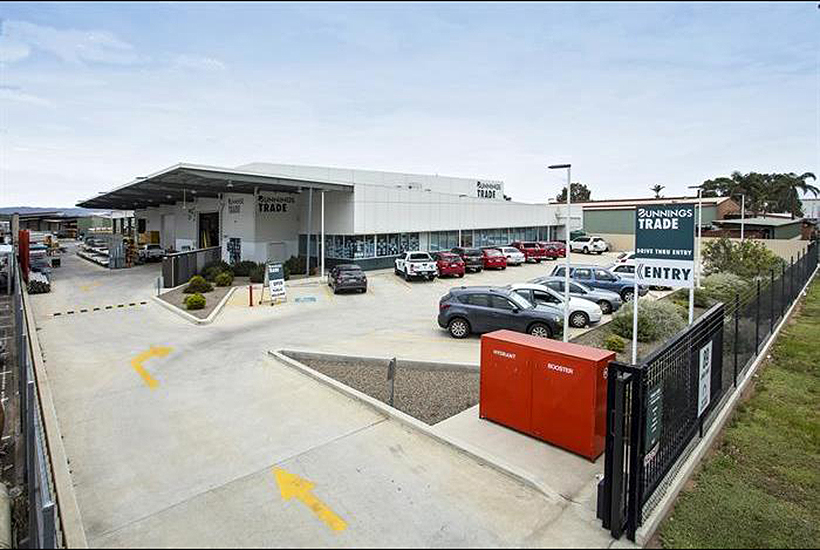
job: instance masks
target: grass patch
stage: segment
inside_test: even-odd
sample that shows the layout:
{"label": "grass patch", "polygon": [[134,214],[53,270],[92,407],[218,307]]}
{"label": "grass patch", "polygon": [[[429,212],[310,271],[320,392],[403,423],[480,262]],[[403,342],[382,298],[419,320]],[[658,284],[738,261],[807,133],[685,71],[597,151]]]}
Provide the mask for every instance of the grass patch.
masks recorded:
{"label": "grass patch", "polygon": [[772,349],[772,359],[761,369],[752,397],[738,407],[713,455],[706,460],[690,486],[681,494],[671,515],[660,527],[660,542],[664,548],[816,548],[820,542],[820,344],[820,282],[814,281],[803,306],[790,324],[785,327]]}

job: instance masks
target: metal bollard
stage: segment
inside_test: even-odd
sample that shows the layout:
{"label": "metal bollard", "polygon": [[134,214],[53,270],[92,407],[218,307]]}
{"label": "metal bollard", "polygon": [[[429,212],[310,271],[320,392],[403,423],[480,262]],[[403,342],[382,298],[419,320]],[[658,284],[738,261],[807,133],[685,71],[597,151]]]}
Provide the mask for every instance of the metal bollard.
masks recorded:
{"label": "metal bollard", "polygon": [[396,361],[395,357],[390,360],[388,366],[388,370],[387,377],[389,384],[389,404],[392,408],[394,405],[394,399],[395,379]]}
{"label": "metal bollard", "polygon": [[249,288],[249,307],[253,307],[253,294],[252,290],[253,288],[253,284],[251,283],[248,288]]}

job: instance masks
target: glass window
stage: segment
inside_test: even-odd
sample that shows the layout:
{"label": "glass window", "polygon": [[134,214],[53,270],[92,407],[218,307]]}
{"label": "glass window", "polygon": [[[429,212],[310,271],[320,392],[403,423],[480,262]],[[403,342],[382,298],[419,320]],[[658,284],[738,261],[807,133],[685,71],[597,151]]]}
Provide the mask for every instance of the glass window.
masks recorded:
{"label": "glass window", "polygon": [[557,268],[553,273],[552,275],[555,276],[564,276],[565,270],[565,268],[561,267],[562,268]]}
{"label": "glass window", "polygon": [[607,271],[602,269],[595,269],[595,276],[597,280],[612,281],[616,280],[614,276]]}
{"label": "glass window", "polygon": [[[586,294],[587,290],[583,287],[581,285],[575,284],[571,284],[570,287],[570,291],[571,293],[582,294]],[[562,291],[563,289],[563,284],[562,286]]]}
{"label": "glass window", "polygon": [[511,301],[506,298],[502,296],[492,295],[492,307],[496,309],[506,310],[510,311],[516,307]]}
{"label": "glass window", "polygon": [[562,302],[551,294],[546,292],[538,291],[534,291],[533,294],[535,300],[542,303],[553,304],[558,304]]}
{"label": "glass window", "polygon": [[574,272],[574,277],[578,279],[587,280],[592,279],[592,270],[583,268],[581,269],[576,269]]}
{"label": "glass window", "polygon": [[420,242],[419,233],[408,233],[408,250],[419,250]]}
{"label": "glass window", "polygon": [[531,291],[526,289],[519,289],[515,291],[515,293],[530,302],[532,301]]}
{"label": "glass window", "polygon": [[474,306],[487,307],[491,307],[491,296],[486,294],[472,294],[467,297],[467,304]]}
{"label": "glass window", "polygon": [[510,298],[515,305],[521,309],[528,309],[532,307],[532,304],[527,300],[515,293],[510,294]]}
{"label": "glass window", "polygon": [[430,240],[429,249],[431,251],[438,251],[443,249],[444,247],[440,246],[440,238],[441,236],[439,232],[431,232],[429,236]]}
{"label": "glass window", "polygon": [[[548,281],[546,284],[547,287],[559,292],[564,292],[564,283],[560,281]],[[572,286],[571,288],[570,286],[571,290],[572,292]]]}

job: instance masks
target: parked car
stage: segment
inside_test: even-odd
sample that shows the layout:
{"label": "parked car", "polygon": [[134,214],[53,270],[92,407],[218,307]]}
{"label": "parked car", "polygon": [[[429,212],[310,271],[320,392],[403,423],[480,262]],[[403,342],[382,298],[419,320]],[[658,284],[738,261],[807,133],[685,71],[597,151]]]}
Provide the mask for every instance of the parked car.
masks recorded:
{"label": "parked car", "polygon": [[627,263],[630,262],[634,262],[635,256],[635,251],[625,251],[620,253],[619,254],[614,262],[617,264]]}
{"label": "parked car", "polygon": [[[634,280],[636,267],[636,263],[634,259],[625,259],[620,263],[616,263],[608,267],[609,270],[620,277],[624,279]],[[670,290],[671,287],[660,286],[656,285],[649,285],[650,290]]]}
{"label": "parked car", "polygon": [[[585,266],[572,266],[570,269],[570,278],[581,283],[593,288],[608,290],[618,293],[624,302],[631,301],[634,294],[634,283],[632,279],[622,278],[612,273],[606,269],[600,266],[587,265]],[[565,271],[564,266],[556,266],[551,275],[555,277],[564,277]],[[639,285],[639,296],[644,296],[648,291],[647,286]]]}
{"label": "parked car", "polygon": [[450,276],[464,277],[466,269],[465,264],[461,257],[451,252],[435,252],[431,254],[437,265],[439,277]]}
{"label": "parked car", "polygon": [[[597,304],[601,309],[603,314],[607,314],[615,312],[622,306],[623,302],[621,297],[618,293],[607,290],[592,288],[571,279],[569,287],[571,297],[588,300]],[[563,296],[565,291],[565,281],[563,277],[556,277],[547,276],[543,277],[538,277],[529,281],[531,283],[544,285]]]}
{"label": "parked car", "polygon": [[[565,305],[565,297],[545,285],[526,283],[507,285],[513,291],[517,293],[535,305],[551,306],[559,310],[563,316]],[[570,327],[581,328],[600,322],[602,315],[602,309],[595,303],[570,296],[568,317]]]}
{"label": "parked car", "polygon": [[499,287],[478,286],[454,288],[440,299],[438,321],[439,326],[448,330],[453,338],[464,338],[473,333],[483,333],[503,329],[507,329],[547,338],[557,338],[563,334],[563,319],[561,313],[550,307],[535,305],[509,289]]}
{"label": "parked car", "polygon": [[516,248],[509,246],[503,246],[498,248],[506,259],[508,265],[518,266],[522,264],[526,261],[525,255]]}
{"label": "parked car", "polygon": [[160,261],[165,256],[165,252],[159,244],[148,244],[146,245],[142,245],[139,250],[138,253],[140,259],[145,262],[156,261]]}
{"label": "parked car", "polygon": [[525,261],[528,262],[532,261],[540,263],[545,258],[544,251],[538,245],[536,242],[530,241],[516,241],[510,244],[510,246],[516,248],[525,255]]}
{"label": "parked car", "polygon": [[573,252],[579,251],[585,254],[600,254],[608,250],[608,246],[602,237],[587,236],[582,236],[570,241],[570,250]]}
{"label": "parked car", "polygon": [[402,275],[408,281],[414,278],[425,278],[432,281],[438,274],[436,263],[428,252],[412,251],[405,253],[395,260],[394,268],[397,275]]}
{"label": "parked car", "polygon": [[546,244],[551,244],[557,251],[560,258],[566,258],[566,243],[559,241],[551,241]]}
{"label": "parked car", "polygon": [[450,251],[461,257],[465,264],[465,270],[468,272],[480,272],[483,268],[483,255],[480,249],[476,248],[455,247]]}
{"label": "parked car", "polygon": [[503,270],[507,268],[507,262],[503,253],[498,248],[482,248],[483,260],[483,265],[484,269],[499,269]]}
{"label": "parked car", "polygon": [[[565,247],[562,247],[559,251],[559,249],[554,243],[548,242],[540,241],[537,243],[544,252],[544,258],[550,260],[554,260],[565,256]],[[560,251],[563,250],[563,253]]]}
{"label": "parked car", "polygon": [[327,278],[328,285],[332,288],[335,294],[342,290],[355,290],[364,293],[367,291],[367,277],[359,265],[355,264],[343,264],[333,267],[329,272]]}

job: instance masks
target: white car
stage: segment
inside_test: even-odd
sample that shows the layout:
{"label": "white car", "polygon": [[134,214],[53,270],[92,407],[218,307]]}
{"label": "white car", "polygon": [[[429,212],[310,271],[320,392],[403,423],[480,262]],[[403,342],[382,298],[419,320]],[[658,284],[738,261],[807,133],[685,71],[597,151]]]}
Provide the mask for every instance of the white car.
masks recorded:
{"label": "white car", "polygon": [[630,264],[634,266],[635,255],[635,251],[626,251],[620,253],[617,257],[615,263],[616,265],[623,264]]}
{"label": "white car", "polygon": [[526,261],[525,255],[516,248],[508,246],[502,246],[504,247],[499,247],[499,249],[506,259],[508,265],[516,265],[516,266],[524,264]]}
{"label": "white car", "polygon": [[[534,305],[546,305],[554,307],[563,313],[565,306],[564,296],[544,285],[528,283],[508,285],[508,287]],[[600,322],[603,314],[598,304],[588,300],[570,297],[569,306],[569,325],[576,328],[582,328]]]}
{"label": "white car", "polygon": [[605,240],[601,237],[587,236],[582,236],[570,241],[570,250],[573,252],[582,252],[585,254],[600,254],[608,250],[608,246]]}
{"label": "white car", "polygon": [[142,260],[146,262],[158,260],[162,260],[165,254],[165,252],[159,244],[148,244],[142,246],[138,252],[139,256]]}
{"label": "white car", "polygon": [[427,252],[415,251],[405,253],[396,259],[394,269],[396,275],[402,275],[408,281],[414,278],[425,278],[431,280],[438,276],[437,262]]}

